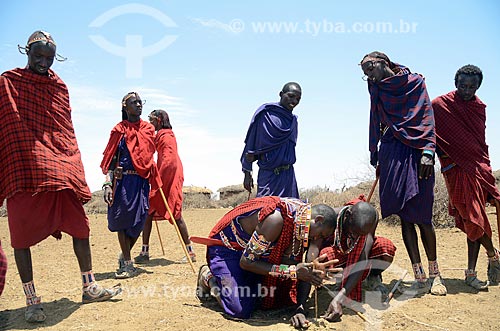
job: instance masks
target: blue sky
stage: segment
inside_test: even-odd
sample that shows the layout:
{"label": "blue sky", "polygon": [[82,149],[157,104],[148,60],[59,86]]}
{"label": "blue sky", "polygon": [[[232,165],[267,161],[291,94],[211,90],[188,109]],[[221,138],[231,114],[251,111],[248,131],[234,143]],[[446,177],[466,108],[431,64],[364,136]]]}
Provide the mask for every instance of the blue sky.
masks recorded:
{"label": "blue sky", "polygon": [[161,108],[168,111],[177,137],[179,152],[184,165],[185,185],[205,186],[214,191],[223,186],[241,183],[243,178],[239,161],[247,128],[253,113],[262,103],[278,101],[278,94],[283,84],[289,81],[299,82],[303,90],[302,101],[294,111],[299,117],[296,172],[299,188],[324,187],[337,188],[369,175],[368,142],[369,95],[358,64],[364,54],[377,50],[387,53],[391,59],[425,76],[431,99],[454,89],[453,75],[460,66],[471,63],[483,69],[484,81],[477,94],[487,105],[487,137],[493,169],[500,169],[500,102],[497,77],[500,77],[500,44],[497,39],[500,32],[500,3],[493,0],[443,2],[439,1],[350,1],[151,1],[55,1],[41,5],[38,1],[8,1],[1,5],[0,71],[26,66],[26,56],[17,53],[17,44],[24,45],[32,32],[40,28],[51,33],[58,45],[57,52],[69,59],[52,67],[67,84],[70,92],[74,124],[88,182],[92,191],[100,189],[103,179],[99,165],[111,129],[120,119],[120,100],[128,91],[137,91],[146,102],[142,119],[154,109]]}

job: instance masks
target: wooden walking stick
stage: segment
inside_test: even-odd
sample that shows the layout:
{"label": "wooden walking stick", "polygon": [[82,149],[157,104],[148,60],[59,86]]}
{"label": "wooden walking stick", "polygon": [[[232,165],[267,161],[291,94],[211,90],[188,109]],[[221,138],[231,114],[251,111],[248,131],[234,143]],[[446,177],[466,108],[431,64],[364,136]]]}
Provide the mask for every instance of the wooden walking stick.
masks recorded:
{"label": "wooden walking stick", "polygon": [[499,201],[495,199],[496,214],[497,218],[497,233],[499,244],[499,248],[500,246],[500,201]]}
{"label": "wooden walking stick", "polygon": [[161,187],[159,189],[160,192],[166,208],[168,212],[174,226],[182,247],[184,251],[186,257],[191,267],[192,271],[196,274],[196,271],[190,256],[189,257],[189,252],[188,252],[181,235],[180,232],[170,208],[167,201],[163,191]]}
{"label": "wooden walking stick", "polygon": [[372,197],[378,182],[379,178],[378,176],[377,176],[373,183],[368,196],[367,198],[367,202],[371,202],[370,201]]}
{"label": "wooden walking stick", "polygon": [[164,256],[165,254],[163,245],[162,240],[159,229],[158,222],[157,222],[154,220],[151,221],[154,222],[156,226],[157,231],[159,238],[160,243],[162,251],[162,255]]}

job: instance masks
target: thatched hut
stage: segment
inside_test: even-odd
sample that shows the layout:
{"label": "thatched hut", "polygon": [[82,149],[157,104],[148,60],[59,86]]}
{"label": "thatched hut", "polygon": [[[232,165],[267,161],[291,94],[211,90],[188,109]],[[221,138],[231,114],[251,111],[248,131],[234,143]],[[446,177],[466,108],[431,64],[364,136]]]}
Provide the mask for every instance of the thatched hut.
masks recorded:
{"label": "thatched hut", "polygon": [[242,184],[237,184],[239,185],[232,185],[228,186],[218,189],[218,191],[220,194],[220,198],[221,200],[230,198],[230,197],[238,195],[246,191]]}
{"label": "thatched hut", "polygon": [[209,198],[211,197],[212,191],[209,189],[205,187],[189,186],[184,186],[182,190],[184,195],[186,196],[189,195],[202,195]]}

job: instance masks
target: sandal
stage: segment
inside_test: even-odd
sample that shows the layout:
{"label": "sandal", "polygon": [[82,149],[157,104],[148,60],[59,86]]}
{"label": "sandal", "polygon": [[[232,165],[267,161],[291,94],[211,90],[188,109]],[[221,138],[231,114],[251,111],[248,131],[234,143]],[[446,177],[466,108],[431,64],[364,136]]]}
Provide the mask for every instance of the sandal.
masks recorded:
{"label": "sandal", "polygon": [[141,254],[134,258],[134,263],[140,264],[144,264],[149,262],[150,258],[149,255],[145,255]]}
{"label": "sandal", "polygon": [[445,285],[444,281],[440,275],[433,278],[431,278],[432,282],[430,293],[433,295],[441,296],[445,296],[447,293],[447,289]]}
{"label": "sandal", "polygon": [[139,275],[139,270],[131,264],[130,265],[126,265],[122,270],[118,270],[115,274],[115,278],[118,279],[125,279],[134,277],[138,275]]}
{"label": "sandal", "polygon": [[491,285],[492,284],[497,285],[500,281],[500,256],[499,252],[496,248],[495,251],[495,255],[491,257],[488,257],[488,266],[487,271],[488,279]]}
{"label": "sandal", "polygon": [[197,284],[196,295],[199,300],[203,302],[208,301],[211,299],[211,294],[210,288],[208,284],[208,280],[212,277],[213,277],[209,268],[208,265],[204,265],[200,267],[197,279]]}
{"label": "sandal", "polygon": [[369,275],[366,280],[366,289],[369,291],[377,291],[381,293],[381,297],[382,301],[385,301],[389,293],[388,289],[386,287],[382,282],[382,278],[381,275]]}
{"label": "sandal", "polygon": [[105,288],[96,283],[90,286],[83,290],[82,299],[82,303],[84,304],[96,302],[106,301],[119,294],[122,292],[121,284],[118,284],[108,289]]}
{"label": "sandal", "polygon": [[465,283],[475,289],[479,291],[488,289],[489,282],[487,281],[480,281],[477,277],[477,272],[474,270],[465,270]]}
{"label": "sandal", "polygon": [[[196,258],[196,254],[193,252],[189,252],[189,255],[192,262],[196,262],[197,260]],[[178,262],[183,263],[188,263],[186,256],[182,256],[184,257]]]}
{"label": "sandal", "polygon": [[40,323],[45,321],[46,320],[46,316],[44,312],[43,313],[43,308],[41,303],[37,303],[39,304],[34,304],[26,307],[25,314],[25,318],[26,322],[31,323]]}

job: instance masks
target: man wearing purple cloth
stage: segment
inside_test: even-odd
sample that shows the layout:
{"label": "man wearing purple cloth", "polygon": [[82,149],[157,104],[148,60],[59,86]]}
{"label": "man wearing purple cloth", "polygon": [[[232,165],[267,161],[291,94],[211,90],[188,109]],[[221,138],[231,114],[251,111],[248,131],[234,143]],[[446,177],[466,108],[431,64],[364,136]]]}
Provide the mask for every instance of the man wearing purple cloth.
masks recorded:
{"label": "man wearing purple cloth", "polygon": [[360,64],[368,82],[368,88],[371,98],[369,144],[371,155],[370,163],[377,168],[380,182],[379,189],[382,218],[395,214],[401,218],[403,240],[410,259],[418,287],[425,288],[428,281],[421,260],[418,245],[418,237],[415,227],[415,223],[419,228],[422,242],[428,259],[431,294],[438,295],[446,295],[447,291],[438,269],[436,246],[436,237],[432,221],[432,211],[434,199],[434,157],[436,142],[434,127],[434,115],[423,76],[411,72],[407,67],[391,62],[386,54],[379,52],[366,54]]}
{"label": "man wearing purple cloth", "polygon": [[257,180],[257,197],[266,196],[274,196],[299,198],[298,189],[293,165],[296,161],[295,149],[298,132],[297,116],[291,112],[299,104],[302,92],[299,83],[291,82],[285,84],[279,94],[280,98],[280,103],[265,103],[257,109],[252,118],[245,140],[245,146],[241,158],[242,169],[244,173],[243,185],[250,193],[253,187],[252,164],[256,160],[259,168]]}

